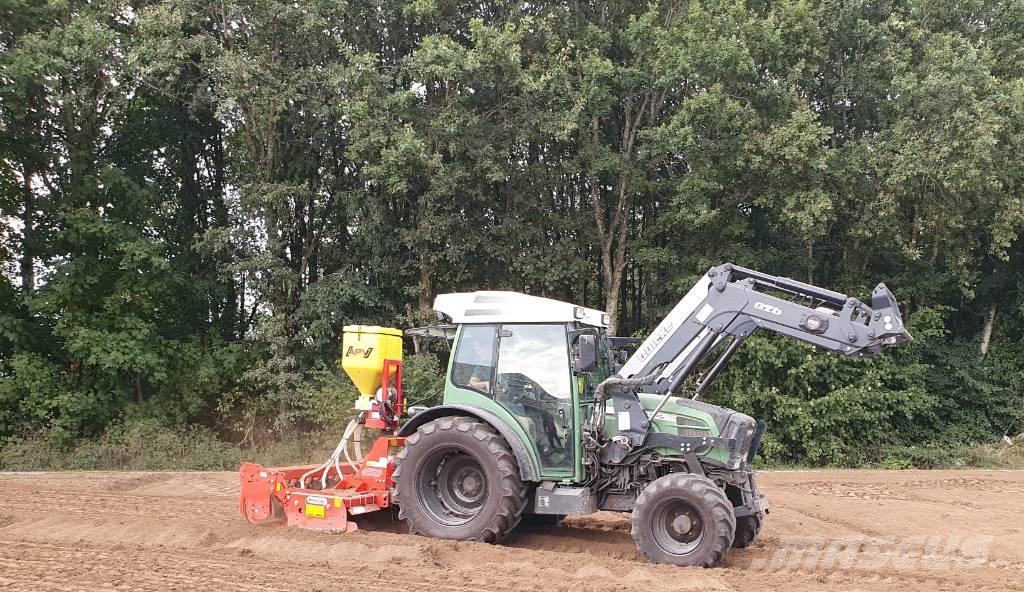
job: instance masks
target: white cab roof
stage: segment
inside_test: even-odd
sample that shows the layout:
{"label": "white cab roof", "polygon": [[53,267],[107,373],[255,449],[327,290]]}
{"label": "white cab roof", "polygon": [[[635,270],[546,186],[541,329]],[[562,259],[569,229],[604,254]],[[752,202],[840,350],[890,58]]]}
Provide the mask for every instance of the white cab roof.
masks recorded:
{"label": "white cab roof", "polygon": [[439,294],[434,300],[434,309],[450,317],[452,323],[460,324],[549,322],[566,323],[575,321],[597,327],[607,327],[609,319],[603,311],[582,307],[551,299],[504,291],[479,291],[468,293]]}

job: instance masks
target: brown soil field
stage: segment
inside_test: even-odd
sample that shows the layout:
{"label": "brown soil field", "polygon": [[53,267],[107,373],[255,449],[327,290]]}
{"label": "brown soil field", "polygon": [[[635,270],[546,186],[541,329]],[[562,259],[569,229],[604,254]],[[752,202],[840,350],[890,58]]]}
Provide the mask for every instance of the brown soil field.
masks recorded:
{"label": "brown soil field", "polygon": [[215,591],[411,591],[430,590],[576,592],[595,590],[639,591],[844,590],[899,592],[905,590],[1024,590],[1024,471],[804,471],[762,473],[761,483],[774,508],[753,548],[732,551],[723,566],[709,570],[648,564],[637,553],[629,534],[629,514],[602,513],[569,519],[562,527],[522,528],[501,545],[433,540],[406,534],[390,514],[361,518],[359,532],[329,535],[281,527],[258,527],[247,524],[237,511],[237,475],[230,473],[0,473],[0,590],[29,591],[158,590],[162,592]]}

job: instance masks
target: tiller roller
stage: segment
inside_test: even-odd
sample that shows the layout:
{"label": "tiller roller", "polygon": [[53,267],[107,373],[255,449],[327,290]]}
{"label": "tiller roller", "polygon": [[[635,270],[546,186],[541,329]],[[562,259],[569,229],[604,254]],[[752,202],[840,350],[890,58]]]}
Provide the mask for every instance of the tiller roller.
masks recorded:
{"label": "tiller roller", "polygon": [[[358,527],[349,517],[388,508],[392,503],[390,493],[393,486],[394,453],[404,444],[404,439],[393,436],[404,409],[402,386],[402,331],[397,329],[354,325],[344,327],[342,342],[342,366],[360,392],[355,405],[358,414],[347,426],[339,443],[329,458],[319,465],[267,468],[255,463],[244,463],[240,470],[241,490],[239,511],[252,524],[284,523],[313,530],[351,532]],[[381,433],[364,457],[360,439],[363,428],[379,429]]]}

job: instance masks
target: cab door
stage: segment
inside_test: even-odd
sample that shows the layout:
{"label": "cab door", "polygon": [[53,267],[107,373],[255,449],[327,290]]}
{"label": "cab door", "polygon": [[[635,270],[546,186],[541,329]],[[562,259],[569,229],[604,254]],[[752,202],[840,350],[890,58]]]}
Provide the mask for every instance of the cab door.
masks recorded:
{"label": "cab door", "polygon": [[566,328],[565,324],[504,324],[499,327],[496,366],[494,378],[494,400],[515,417],[533,444],[541,463],[542,472],[547,476],[573,477],[575,465],[574,453],[575,444],[572,377]]}

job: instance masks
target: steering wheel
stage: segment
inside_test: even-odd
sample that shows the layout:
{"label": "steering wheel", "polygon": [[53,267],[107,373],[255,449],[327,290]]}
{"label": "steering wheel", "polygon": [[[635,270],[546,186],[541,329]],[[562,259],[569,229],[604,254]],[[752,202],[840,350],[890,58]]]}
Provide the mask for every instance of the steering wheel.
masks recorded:
{"label": "steering wheel", "polygon": [[531,383],[527,380],[522,380],[514,378],[506,374],[499,377],[496,381],[496,385],[499,392],[507,397],[507,399],[516,404],[522,404],[522,403],[535,400],[535,398],[527,396],[527,388]]}

